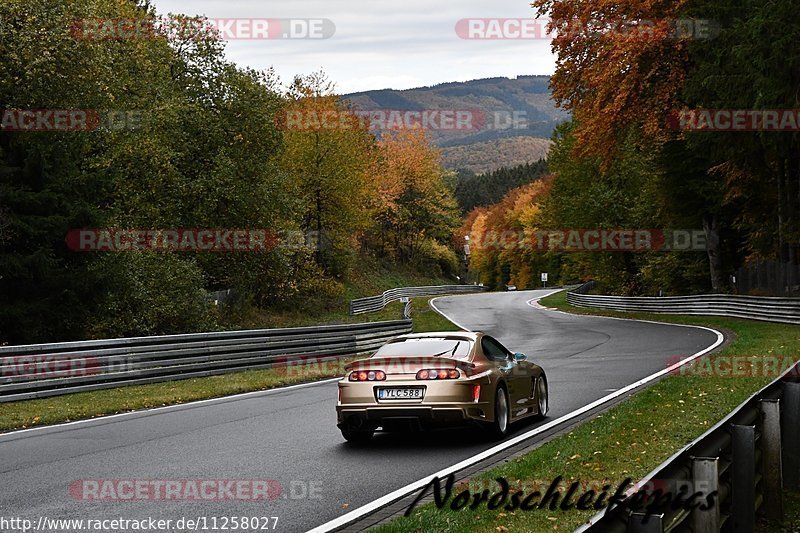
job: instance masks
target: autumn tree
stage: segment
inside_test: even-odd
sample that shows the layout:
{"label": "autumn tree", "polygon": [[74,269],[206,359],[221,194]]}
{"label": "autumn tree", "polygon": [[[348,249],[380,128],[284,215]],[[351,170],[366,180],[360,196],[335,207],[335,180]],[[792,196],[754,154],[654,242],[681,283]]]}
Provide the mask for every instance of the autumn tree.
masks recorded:
{"label": "autumn tree", "polygon": [[420,128],[406,128],[384,133],[378,143],[378,153],[370,177],[371,188],[376,192],[372,204],[373,216],[376,224],[371,234],[371,238],[378,248],[405,263],[410,263],[420,260],[423,255],[449,270],[454,270],[455,257],[448,247],[453,232],[458,224],[458,210],[453,193],[453,175],[442,167],[440,153],[430,142],[424,130]]}
{"label": "autumn tree", "polygon": [[608,163],[619,145],[633,126],[640,128],[645,137],[652,140],[660,139],[667,129],[666,112],[679,106],[679,91],[685,80],[690,36],[676,32],[675,22],[679,19],[688,0],[658,1],[621,0],[606,2],[587,2],[579,0],[534,0],[533,5],[540,15],[547,15],[551,20],[550,27],[557,32],[551,46],[557,56],[555,72],[551,79],[553,97],[559,105],[570,111],[577,125],[575,133],[575,154],[603,156],[603,163]]}
{"label": "autumn tree", "polygon": [[[800,28],[787,5],[698,0],[632,2],[628,0],[594,3],[575,0],[536,0],[533,7],[550,17],[559,34],[552,43],[558,58],[552,84],[555,100],[573,113],[572,155],[579,158],[598,158],[597,178],[603,180],[632,144],[654,155],[654,177],[646,182],[651,191],[663,186],[658,199],[673,211],[662,210],[661,224],[678,220],[706,230],[708,284],[713,291],[725,291],[728,275],[747,257],[763,257],[797,261],[799,249],[797,245],[799,205],[796,183],[800,183],[796,133],[677,131],[669,118],[682,109],[793,109],[797,107],[797,56],[792,45],[800,35]],[[742,241],[746,242],[745,254],[735,251]],[[633,197],[618,207],[627,208]]]}
{"label": "autumn tree", "polygon": [[548,195],[551,185],[551,177],[545,177],[535,182],[510,190],[501,201],[486,208],[476,208],[465,219],[458,236],[469,236],[471,254],[469,261],[470,275],[475,279],[494,289],[501,289],[510,284],[523,288],[534,287],[541,272],[553,273],[553,279],[557,279],[557,257],[537,245],[535,233],[543,228],[541,203]]}
{"label": "autumn tree", "polygon": [[319,240],[316,260],[326,271],[336,276],[344,276],[350,265],[358,236],[368,223],[365,210],[368,195],[367,176],[374,157],[374,138],[370,133],[366,124],[353,114],[334,92],[334,87],[321,72],[309,75],[296,77],[288,92],[289,101],[280,121],[284,134],[284,147],[279,159],[280,168],[288,175],[293,190],[301,202],[302,229],[314,233]]}

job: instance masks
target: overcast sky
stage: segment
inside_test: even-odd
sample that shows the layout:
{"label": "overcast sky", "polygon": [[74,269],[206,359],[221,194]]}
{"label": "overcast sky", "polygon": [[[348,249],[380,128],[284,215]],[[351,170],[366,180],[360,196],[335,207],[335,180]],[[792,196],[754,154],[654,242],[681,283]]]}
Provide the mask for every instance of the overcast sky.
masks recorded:
{"label": "overcast sky", "polygon": [[533,18],[535,13],[525,0],[164,0],[152,0],[159,14],[176,13],[207,16],[212,19],[247,19],[258,18],[329,19],[336,27],[333,37],[326,39],[280,39],[230,40],[227,45],[227,57],[239,65],[262,69],[273,65],[285,84],[295,75],[324,69],[342,93],[384,88],[403,89],[445,82],[500,76],[512,77],[529,74],[553,74],[554,62],[549,40],[464,40],[457,35],[455,27],[458,20],[476,18]]}

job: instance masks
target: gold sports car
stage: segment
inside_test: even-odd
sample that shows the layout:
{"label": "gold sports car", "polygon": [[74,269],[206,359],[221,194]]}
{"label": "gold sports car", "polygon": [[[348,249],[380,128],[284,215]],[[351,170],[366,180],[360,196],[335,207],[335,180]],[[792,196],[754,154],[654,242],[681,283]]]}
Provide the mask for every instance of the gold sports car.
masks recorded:
{"label": "gold sports car", "polygon": [[379,427],[386,431],[439,427],[474,422],[487,428],[498,439],[507,435],[509,423],[529,417],[544,418],[548,409],[547,376],[541,367],[527,360],[524,354],[512,353],[493,337],[482,333],[461,331],[402,335],[394,338],[380,348],[371,357],[350,363],[346,368],[347,373],[338,384],[337,425],[347,441],[357,443],[368,442]]}

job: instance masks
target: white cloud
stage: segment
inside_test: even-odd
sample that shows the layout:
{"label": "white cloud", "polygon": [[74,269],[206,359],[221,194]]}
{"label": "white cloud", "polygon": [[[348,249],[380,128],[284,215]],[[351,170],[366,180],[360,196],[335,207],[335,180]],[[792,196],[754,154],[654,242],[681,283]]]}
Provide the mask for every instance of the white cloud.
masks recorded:
{"label": "white cloud", "polygon": [[552,74],[555,64],[548,40],[467,41],[458,37],[454,28],[459,19],[486,17],[510,18],[535,17],[535,11],[523,0],[405,0],[400,3],[381,0],[201,0],[154,0],[159,15],[168,13],[201,14],[211,18],[328,18],[337,26],[333,38],[322,40],[231,40],[227,46],[227,58],[241,65],[264,70],[272,65],[286,83],[295,75],[324,69],[342,92],[387,88],[401,89],[447,82],[499,76],[514,77],[521,74]]}

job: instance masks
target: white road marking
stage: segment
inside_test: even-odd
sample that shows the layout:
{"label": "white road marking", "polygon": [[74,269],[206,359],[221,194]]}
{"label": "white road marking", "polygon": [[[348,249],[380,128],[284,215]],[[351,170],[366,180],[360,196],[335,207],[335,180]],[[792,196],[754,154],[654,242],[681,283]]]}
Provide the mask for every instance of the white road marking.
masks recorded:
{"label": "white road marking", "polygon": [[[472,332],[472,330],[463,325],[456,322],[453,318],[449,317],[435,305],[435,301],[442,298],[449,298],[469,296],[475,296],[475,294],[466,294],[462,295],[445,296],[433,298],[429,301],[430,307],[436,312],[455,325],[465,331]],[[539,299],[561,291],[563,289],[554,289],[528,302],[528,304]],[[543,309],[548,309],[543,307],[539,306]],[[545,290],[543,289],[534,289],[537,290]],[[476,294],[482,294],[481,292]]]}
{"label": "white road marking", "polygon": [[433,298],[429,301],[429,305],[432,309],[443,317],[451,322],[458,327],[465,331],[469,332],[473,331],[468,328],[460,324],[453,319],[444,314],[442,311],[437,308],[434,301],[442,297]]}
{"label": "white road marking", "polygon": [[[416,481],[392,492],[348,513],[315,528],[306,533],[325,533],[342,527],[360,518],[384,507],[426,486],[436,477],[440,479],[478,463],[492,456],[594,409],[639,387],[661,377],[717,348],[725,341],[722,333],[707,327],[679,324],[669,324],[667,325],[690,327],[709,331],[717,335],[717,340],[710,346],[667,368],[646,377],[561,417],[486,450],[476,455],[431,475]],[[435,307],[432,300],[431,305],[437,312],[458,326],[462,327]],[[598,317],[622,320],[635,320],[610,317]],[[660,324],[667,324],[662,322],[642,321]],[[540,298],[547,296],[543,294]]]}

